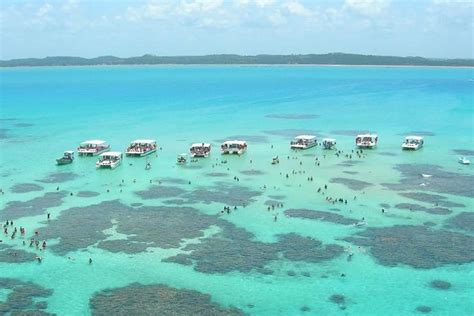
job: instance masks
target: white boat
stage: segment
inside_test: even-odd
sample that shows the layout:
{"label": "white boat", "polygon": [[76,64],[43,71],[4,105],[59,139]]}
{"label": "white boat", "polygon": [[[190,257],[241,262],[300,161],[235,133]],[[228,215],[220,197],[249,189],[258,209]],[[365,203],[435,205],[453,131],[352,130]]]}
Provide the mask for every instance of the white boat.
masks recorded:
{"label": "white boat", "polygon": [[378,135],[376,134],[361,134],[356,136],[356,146],[358,146],[360,148],[373,148],[377,145],[378,141]]}
{"label": "white boat", "polygon": [[195,143],[191,145],[190,150],[190,155],[192,158],[201,157],[207,158],[209,155],[211,151],[211,145],[208,143]]}
{"label": "white boat", "polygon": [[233,140],[231,141],[225,141],[225,142],[221,144],[221,153],[224,154],[235,154],[240,155],[246,152],[247,148],[247,144],[245,141]]}
{"label": "white boat", "polygon": [[157,148],[157,145],[156,140],[146,139],[140,139],[132,141],[126,150],[126,156],[135,156],[142,157],[150,154],[156,152]]}
{"label": "white boat", "polygon": [[272,159],[272,165],[279,164],[279,157],[278,156],[274,156]]}
{"label": "white boat", "polygon": [[336,139],[330,138],[324,138],[322,144],[324,148],[329,150],[334,148],[336,144]]}
{"label": "white boat", "polygon": [[122,153],[118,152],[106,152],[101,154],[99,159],[96,163],[96,167],[99,168],[108,168],[113,169],[120,165],[120,164],[122,160]]}
{"label": "white boat", "polygon": [[317,141],[316,136],[312,135],[298,135],[300,136],[296,136],[291,142],[290,145],[292,149],[307,149],[313,147],[317,145]]}
{"label": "white boat", "polygon": [[458,161],[460,163],[464,165],[469,165],[471,163],[469,159],[468,161],[468,159],[464,157],[460,157]]}
{"label": "white boat", "polygon": [[417,150],[423,147],[424,141],[423,137],[417,136],[407,136],[401,146],[403,150]]}
{"label": "white boat", "polygon": [[110,150],[110,145],[106,142],[102,140],[90,140],[88,141],[82,142],[79,146],[77,150],[79,155],[81,156],[85,155],[86,156],[93,156],[98,155],[109,150]]}
{"label": "white boat", "polygon": [[183,153],[177,156],[177,164],[181,164],[182,165],[187,163],[187,154],[185,153]]}

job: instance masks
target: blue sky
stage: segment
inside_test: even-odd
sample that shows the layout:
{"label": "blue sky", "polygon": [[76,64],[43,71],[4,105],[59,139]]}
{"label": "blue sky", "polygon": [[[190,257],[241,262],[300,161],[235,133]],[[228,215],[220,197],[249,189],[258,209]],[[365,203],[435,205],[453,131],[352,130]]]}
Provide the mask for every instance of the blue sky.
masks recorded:
{"label": "blue sky", "polygon": [[104,55],[114,55],[123,57],[143,55],[147,53],[159,55],[195,55],[225,53],[250,54],[274,54],[344,52],[370,54],[435,57],[440,58],[473,58],[473,2],[469,0],[362,0],[213,0],[84,0],[44,1],[2,0],[0,18],[1,36],[0,59],[54,56],[62,55],[92,57]]}

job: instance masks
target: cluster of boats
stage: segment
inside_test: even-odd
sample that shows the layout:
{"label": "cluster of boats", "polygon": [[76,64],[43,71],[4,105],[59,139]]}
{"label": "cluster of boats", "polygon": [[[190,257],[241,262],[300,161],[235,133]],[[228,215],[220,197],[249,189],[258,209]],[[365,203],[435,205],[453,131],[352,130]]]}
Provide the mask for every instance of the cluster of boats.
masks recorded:
{"label": "cluster of boats", "polygon": [[[299,135],[292,140],[290,144],[292,149],[307,149],[318,145],[316,136],[312,135]],[[356,136],[355,141],[356,146],[360,148],[373,148],[377,146],[378,140],[378,134],[361,134]],[[419,136],[407,136],[402,144],[402,148],[406,150],[417,150],[423,147],[424,142],[423,137]],[[324,138],[320,145],[325,149],[334,149],[336,145],[336,139],[332,138]]]}
{"label": "cluster of boats", "polygon": [[[99,160],[95,163],[97,168],[108,168],[113,169],[121,164],[123,157],[122,152],[118,152],[110,151],[110,145],[106,142],[102,140],[90,140],[81,143],[77,149],[78,156],[99,156]],[[157,151],[157,144],[155,140],[151,139],[139,139],[131,142],[125,151],[126,156],[144,157]],[[247,150],[248,146],[245,140],[230,140],[222,143],[220,147],[221,155],[230,154],[243,155]],[[317,137],[313,135],[298,135],[290,143],[291,149],[300,150],[308,149],[318,145]],[[189,149],[189,156],[193,159],[209,157],[212,148],[210,143],[193,143]],[[378,134],[361,134],[356,136],[355,143],[358,148],[370,149],[376,147],[378,142]],[[403,150],[417,150],[423,147],[424,143],[423,137],[411,135],[406,137],[401,146]],[[71,164],[74,160],[74,151],[65,151],[63,157],[56,160],[58,165]],[[336,149],[336,139],[332,138],[325,138],[318,144],[327,150]],[[188,161],[188,154],[184,153],[177,156],[177,164],[186,164]],[[462,164],[470,164],[470,161],[463,157],[458,160]],[[278,163],[278,157],[274,157],[272,164]]]}

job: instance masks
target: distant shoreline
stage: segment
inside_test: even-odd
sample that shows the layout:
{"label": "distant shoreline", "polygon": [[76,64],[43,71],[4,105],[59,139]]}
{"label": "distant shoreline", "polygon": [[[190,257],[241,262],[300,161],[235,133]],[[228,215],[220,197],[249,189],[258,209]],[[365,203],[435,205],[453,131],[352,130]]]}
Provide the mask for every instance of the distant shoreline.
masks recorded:
{"label": "distant shoreline", "polygon": [[222,66],[325,66],[333,67],[338,66],[373,67],[463,67],[470,68],[474,67],[474,59],[438,59],[418,57],[381,56],[338,53],[331,53],[327,54],[285,55],[256,55],[252,56],[230,55],[177,56],[165,56],[145,55],[137,57],[122,58],[113,56],[104,56],[93,58],[62,56],[39,58],[30,58],[6,60],[0,60],[0,68],[14,67],[89,66],[181,66],[209,66],[213,65]]}
{"label": "distant shoreline", "polygon": [[270,67],[288,67],[301,68],[320,67],[335,68],[339,67],[362,68],[430,68],[437,69],[435,68],[444,69],[473,69],[474,66],[448,66],[426,65],[361,65],[339,64],[122,64],[118,65],[104,64],[101,65],[98,64],[94,65],[56,65],[34,66],[0,66],[0,69],[16,69],[39,68],[37,69],[46,68],[109,68],[122,67],[157,67],[155,68],[164,67],[220,67],[263,67],[261,68]]}

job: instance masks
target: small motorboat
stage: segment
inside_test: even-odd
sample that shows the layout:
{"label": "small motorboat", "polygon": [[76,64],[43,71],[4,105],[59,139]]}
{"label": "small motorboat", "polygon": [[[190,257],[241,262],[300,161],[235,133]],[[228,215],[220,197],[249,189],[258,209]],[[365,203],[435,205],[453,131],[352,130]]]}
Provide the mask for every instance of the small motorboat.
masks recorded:
{"label": "small motorboat", "polygon": [[186,164],[187,160],[187,154],[184,153],[177,156],[177,164],[184,165],[182,164]]}
{"label": "small motorboat", "polygon": [[57,165],[64,165],[72,163],[74,160],[74,151],[65,151],[62,158],[56,159]]}
{"label": "small motorboat", "polygon": [[469,160],[464,157],[460,157],[458,161],[460,164],[466,165],[470,165],[471,161],[470,163],[470,160]]}
{"label": "small motorboat", "polygon": [[279,164],[279,158],[280,157],[276,156],[272,158],[272,165]]}

